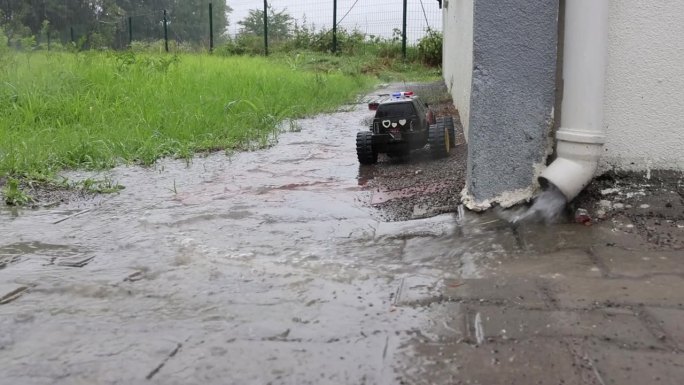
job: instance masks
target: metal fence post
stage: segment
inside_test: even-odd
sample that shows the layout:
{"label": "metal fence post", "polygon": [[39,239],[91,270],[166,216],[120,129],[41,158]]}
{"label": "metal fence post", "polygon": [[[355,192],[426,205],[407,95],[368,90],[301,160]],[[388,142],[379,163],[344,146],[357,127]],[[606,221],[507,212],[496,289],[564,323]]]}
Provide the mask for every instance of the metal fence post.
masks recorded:
{"label": "metal fence post", "polygon": [[337,52],[337,0],[333,0],[333,20],[332,35],[333,33],[332,40],[332,52],[335,53]]}
{"label": "metal fence post", "polygon": [[74,30],[72,25],[70,28],[70,34],[71,42],[74,43],[75,43]]}
{"label": "metal fence post", "polygon": [[50,51],[51,45],[51,39],[50,32],[49,28],[46,32],[47,36],[47,50]]}
{"label": "metal fence post", "polygon": [[214,48],[214,44],[213,23],[213,13],[212,4],[210,1],[209,6],[209,33],[209,43],[210,47],[209,49],[210,53],[212,53]]}
{"label": "metal fence post", "polygon": [[128,22],[129,41],[129,47],[132,45],[133,37],[132,21],[132,17],[130,16],[129,15]]}
{"label": "metal fence post", "polygon": [[405,61],[407,55],[406,52],[406,40],[407,18],[407,0],[403,0],[403,11],[402,32],[402,54]]}
{"label": "metal fence post", "polygon": [[168,52],[169,52],[168,42],[168,38],[167,19],[167,12],[165,8],[163,11],[163,23],[164,33],[165,47],[165,51]]}
{"label": "metal fence post", "polygon": [[267,11],[268,5],[267,0],[264,0],[264,12],[263,10],[264,16],[263,14],[264,22],[264,41],[265,55],[268,56],[268,20]]}

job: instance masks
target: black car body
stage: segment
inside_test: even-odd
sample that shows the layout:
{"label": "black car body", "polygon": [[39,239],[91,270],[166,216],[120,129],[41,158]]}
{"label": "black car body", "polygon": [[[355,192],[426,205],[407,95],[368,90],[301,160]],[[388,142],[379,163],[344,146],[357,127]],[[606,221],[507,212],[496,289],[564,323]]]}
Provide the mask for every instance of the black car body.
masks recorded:
{"label": "black car body", "polygon": [[453,141],[453,122],[448,129],[445,118],[436,119],[430,107],[411,92],[397,92],[383,99],[369,104],[369,108],[376,111],[369,130],[357,133],[356,144],[358,158],[360,163],[365,164],[376,163],[378,154],[384,153],[391,157],[407,158],[411,150],[422,148],[429,143],[433,157],[447,156]]}
{"label": "black car body", "polygon": [[379,153],[395,154],[399,155],[411,150],[424,147],[428,141],[428,130],[430,125],[435,123],[434,114],[418,96],[413,97],[391,98],[378,103],[376,113],[371,125],[372,139],[375,150]]}

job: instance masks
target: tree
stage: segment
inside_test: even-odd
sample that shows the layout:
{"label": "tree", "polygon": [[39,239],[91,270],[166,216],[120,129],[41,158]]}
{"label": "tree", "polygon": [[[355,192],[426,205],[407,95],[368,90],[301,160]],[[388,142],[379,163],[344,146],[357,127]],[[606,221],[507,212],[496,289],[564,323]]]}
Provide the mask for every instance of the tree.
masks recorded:
{"label": "tree", "polygon": [[[207,42],[209,35],[209,23],[208,8],[210,1],[213,6],[213,15],[214,35],[218,38],[225,33],[228,23],[228,13],[233,10],[226,4],[226,0],[0,0],[0,28],[4,29],[9,45],[20,39],[44,34],[51,30],[53,38],[60,36],[66,40],[70,39],[70,31],[74,29],[74,38],[82,44],[82,48],[106,46],[121,46],[126,44],[128,39],[128,17],[132,17],[135,39],[159,39],[163,37],[163,10],[167,10],[168,15],[169,38],[196,43]],[[50,29],[44,28],[47,20]]]}
{"label": "tree", "polygon": [[212,2],[214,35],[218,37],[224,34],[228,26],[228,13],[233,10],[227,5],[225,0],[174,0],[169,15],[170,20],[169,25],[171,36],[181,41],[204,42],[208,42],[209,36],[209,18],[208,7],[210,2]]}
{"label": "tree", "polygon": [[[278,12],[269,4],[268,7],[268,35],[270,39],[277,40],[284,40],[291,36],[294,19],[288,14],[286,8]],[[263,36],[264,30],[263,10],[257,9],[249,10],[249,14],[242,20],[237,23],[241,26],[240,34]]]}

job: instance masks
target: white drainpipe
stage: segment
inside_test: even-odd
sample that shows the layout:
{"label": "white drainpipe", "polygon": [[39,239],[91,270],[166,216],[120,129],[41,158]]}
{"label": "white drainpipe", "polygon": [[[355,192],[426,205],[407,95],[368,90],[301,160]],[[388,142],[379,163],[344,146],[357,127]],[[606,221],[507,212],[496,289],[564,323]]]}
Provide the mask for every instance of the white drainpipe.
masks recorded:
{"label": "white drainpipe", "polygon": [[603,120],[604,90],[608,40],[608,0],[565,0],[565,19],[563,69],[563,92],[560,127],[556,134],[557,144],[557,158],[542,173],[539,180],[543,188],[550,183],[558,187],[569,201],[576,197],[582,189],[588,185],[595,173],[605,138]]}

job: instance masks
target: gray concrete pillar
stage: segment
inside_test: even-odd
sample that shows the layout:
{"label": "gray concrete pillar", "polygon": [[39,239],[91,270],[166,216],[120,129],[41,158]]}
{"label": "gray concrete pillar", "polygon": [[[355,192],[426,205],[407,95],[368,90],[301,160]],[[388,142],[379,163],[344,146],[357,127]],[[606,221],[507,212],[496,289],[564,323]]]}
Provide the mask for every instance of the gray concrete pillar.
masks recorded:
{"label": "gray concrete pillar", "polygon": [[536,186],[536,180],[546,161],[549,135],[553,125],[554,95],[556,83],[558,0],[475,0],[473,16],[473,67],[468,136],[468,175],[465,194],[466,205],[471,208],[485,208],[495,201],[506,206],[531,196]]}

